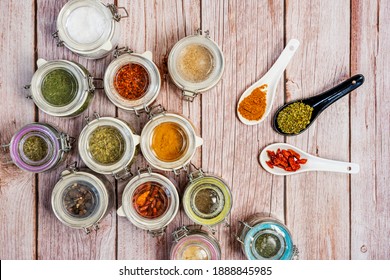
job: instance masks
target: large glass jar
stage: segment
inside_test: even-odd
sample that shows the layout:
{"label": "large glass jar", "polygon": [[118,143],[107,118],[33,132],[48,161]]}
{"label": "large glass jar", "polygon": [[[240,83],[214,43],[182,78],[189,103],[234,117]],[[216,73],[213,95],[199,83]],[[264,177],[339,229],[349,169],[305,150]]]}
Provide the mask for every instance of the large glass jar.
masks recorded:
{"label": "large glass jar", "polygon": [[[121,18],[128,17],[126,9],[122,7],[118,8],[113,4],[104,4],[99,1],[93,0],[73,0],[67,2],[62,8],[57,19],[57,30],[53,35],[57,40],[57,46],[63,45],[73,52],[89,59],[96,59],[101,58],[109,54],[117,46],[120,35],[120,26],[119,22]],[[119,9],[124,10],[125,16],[119,13]]]}
{"label": "large glass jar", "polygon": [[14,134],[9,145],[7,145],[10,150],[10,156],[13,163],[20,168],[26,171],[38,173],[50,170],[56,167],[59,163],[63,161],[66,155],[70,150],[74,139],[65,133],[61,132],[56,128],[46,123],[32,123],[23,127]]}
{"label": "large glass jar", "polygon": [[197,34],[185,37],[176,43],[170,52],[168,59],[168,70],[171,77],[176,86],[182,90],[184,99],[187,100],[192,101],[198,94],[208,90],[216,85],[221,78],[224,70],[224,59],[222,51],[215,42],[210,39],[208,31],[204,32],[198,30]]}
{"label": "large glass jar", "polygon": [[173,113],[167,112],[162,109],[162,111],[156,114],[150,114],[150,121],[146,123],[141,133],[141,141],[140,146],[143,155],[150,165],[157,169],[168,171],[173,171],[177,174],[180,169],[186,169],[189,163],[195,154],[196,148],[202,145],[203,139],[197,136],[196,135],[195,129],[191,122],[183,116]]}
{"label": "large glass jar", "polygon": [[179,228],[172,233],[174,241],[170,252],[170,260],[221,260],[221,251],[219,243],[217,239],[206,229],[202,228],[202,226],[197,226],[194,225],[190,226],[184,226]]}
{"label": "large glass jar", "polygon": [[161,79],[159,71],[157,67],[152,60],[152,53],[149,51],[139,54],[134,53],[126,48],[118,49],[114,54],[115,59],[110,63],[105,72],[104,79],[104,89],[110,101],[118,107],[126,110],[138,112],[143,110],[148,111],[148,106],[154,102],[159,93],[161,85]]}
{"label": "large glass jar", "polygon": [[130,170],[130,166],[135,158],[137,150],[136,147],[140,141],[140,137],[134,134],[133,131],[127,123],[117,118],[111,117],[101,117],[95,113],[96,119],[89,121],[80,134],[78,142],[79,153],[81,158],[87,167],[100,174],[111,174],[117,179],[123,179],[131,175]]}
{"label": "large glass jar", "polygon": [[105,177],[97,174],[87,169],[78,169],[74,167],[67,170],[63,171],[60,179],[55,186],[52,192],[51,201],[52,208],[59,221],[69,227],[77,229],[84,229],[85,233],[90,233],[92,229],[96,231],[99,227],[99,223],[108,213],[113,204],[113,193],[111,184]]}
{"label": "large glass jar", "polygon": [[86,68],[75,62],[64,60],[59,60],[47,61],[40,58],[37,62],[38,68],[32,78],[31,85],[25,86],[31,90],[31,97],[40,110],[50,115],[61,117],[73,117],[82,113],[89,105],[94,95],[95,87],[93,83],[94,79],[90,74]]}
{"label": "large glass jar", "polygon": [[149,168],[138,171],[138,174],[133,177],[125,187],[122,197],[122,206],[118,209],[117,213],[119,216],[126,217],[133,224],[137,227],[146,230],[154,237],[164,234],[166,226],[171,222],[178,213],[179,205],[179,196],[175,184],[164,175],[154,172]]}
{"label": "large glass jar", "polygon": [[240,221],[240,227],[237,236],[238,241],[241,243],[243,252],[249,260],[289,260],[298,257],[298,251],[295,245],[293,245],[292,237],[290,232],[284,224],[275,218],[267,216],[261,213],[256,213],[249,217],[243,222]]}
{"label": "large glass jar", "polygon": [[226,219],[229,214],[232,207],[232,199],[230,190],[226,183],[220,178],[215,176],[207,175],[200,169],[188,175],[189,180],[184,193],[182,201],[185,212],[190,219],[197,224],[211,227],[223,222],[227,223]]}

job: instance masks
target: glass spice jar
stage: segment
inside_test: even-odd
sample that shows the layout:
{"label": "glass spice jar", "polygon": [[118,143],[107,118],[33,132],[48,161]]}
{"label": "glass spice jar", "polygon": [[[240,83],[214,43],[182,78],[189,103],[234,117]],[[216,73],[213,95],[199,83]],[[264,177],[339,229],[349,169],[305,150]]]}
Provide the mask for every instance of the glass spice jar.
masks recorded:
{"label": "glass spice jar", "polygon": [[230,190],[226,183],[220,178],[215,176],[207,175],[200,169],[189,174],[189,181],[186,187],[182,200],[184,211],[191,220],[197,224],[211,227],[225,221],[227,224],[226,219],[229,214],[232,207],[232,199]]}
{"label": "glass spice jar", "polygon": [[179,196],[175,184],[163,175],[152,171],[150,168],[142,170],[138,170],[138,174],[133,177],[125,187],[122,197],[122,205],[117,211],[118,216],[126,217],[133,224],[137,227],[146,230],[154,237],[164,234],[166,226],[171,222],[178,213],[179,205]]}
{"label": "glass spice jar", "polygon": [[158,95],[161,85],[161,79],[159,71],[157,67],[152,60],[152,53],[148,51],[141,54],[134,53],[126,48],[116,49],[114,55],[115,59],[110,63],[105,72],[104,79],[104,88],[107,95],[111,102],[121,109],[135,111],[138,115],[138,111],[144,110],[148,112],[148,106],[154,102]]}
{"label": "glass spice jar", "polygon": [[10,156],[13,163],[21,169],[30,172],[38,173],[50,170],[56,167],[59,163],[63,161],[66,155],[71,150],[71,145],[74,141],[74,138],[60,131],[56,128],[46,123],[32,123],[23,127],[13,135],[9,145],[3,145],[3,147],[8,147],[10,151]]}
{"label": "glass spice jar", "polygon": [[[118,7],[113,4],[104,4],[95,0],[73,0],[67,2],[62,8],[57,19],[57,31],[52,35],[57,41],[57,46],[64,46],[73,52],[88,59],[99,59],[109,54],[117,46],[120,35],[120,19],[128,17],[127,10],[123,7]],[[118,10],[122,10],[125,14],[121,15]]]}
{"label": "glass spice jar", "polygon": [[237,235],[237,240],[242,244],[242,250],[248,259],[253,260],[289,260],[294,258],[298,258],[298,249],[293,243],[291,234],[284,224],[277,219],[272,217],[267,216],[261,213],[255,213],[244,221],[245,222],[239,221],[241,225]]}
{"label": "glass spice jar", "polygon": [[111,184],[105,177],[97,174],[87,169],[78,169],[75,165],[69,169],[62,172],[60,179],[55,186],[52,192],[51,199],[51,205],[54,213],[60,222],[69,227],[77,229],[84,229],[85,233],[90,233],[92,229],[96,231],[99,227],[99,222],[106,216],[113,204],[113,193]]}
{"label": "glass spice jar", "polygon": [[80,156],[87,167],[96,172],[102,174],[112,174],[117,179],[123,179],[131,175],[130,171],[130,166],[135,158],[137,150],[136,147],[140,141],[140,137],[134,134],[130,126],[125,122],[119,119],[112,117],[101,117],[97,114],[95,114],[96,119],[91,121],[87,117],[87,124],[81,132],[79,138],[78,145]]}
{"label": "glass spice jar", "polygon": [[221,249],[218,241],[208,230],[204,229],[200,226],[193,225],[191,226],[184,226],[179,228],[172,233],[174,241],[173,245],[170,252],[170,260],[221,260]]}
{"label": "glass spice jar", "polygon": [[176,43],[169,54],[168,61],[168,69],[170,76],[177,87],[181,89],[185,100],[192,101],[198,94],[208,90],[216,85],[221,78],[224,70],[224,59],[222,51],[215,42],[210,39],[208,31],[204,32],[199,29],[195,35],[185,37]]}
{"label": "glass spice jar", "polygon": [[24,87],[31,90],[31,97],[40,110],[50,115],[61,117],[73,117],[82,113],[89,105],[94,95],[95,86],[93,82],[97,79],[92,77],[86,68],[75,62],[64,60],[59,60],[47,61],[40,58],[37,62],[38,68],[32,78],[31,84]]}
{"label": "glass spice jar", "polygon": [[182,116],[174,113],[166,112],[162,107],[158,107],[157,113],[151,112],[149,113],[150,121],[146,123],[141,133],[141,140],[140,147],[143,155],[150,165],[151,165],[155,168],[166,171],[173,171],[177,174],[180,169],[185,169],[196,152],[196,148],[203,144],[203,139],[197,136],[196,137],[195,128],[189,120]]}

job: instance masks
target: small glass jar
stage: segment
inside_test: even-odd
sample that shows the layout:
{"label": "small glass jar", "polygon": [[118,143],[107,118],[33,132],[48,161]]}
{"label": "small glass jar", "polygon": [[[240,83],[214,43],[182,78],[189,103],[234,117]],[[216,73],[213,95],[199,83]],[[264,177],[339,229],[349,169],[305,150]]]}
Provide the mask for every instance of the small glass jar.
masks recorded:
{"label": "small glass jar", "polygon": [[51,205],[54,213],[60,222],[69,227],[77,229],[84,229],[85,233],[90,233],[92,229],[96,231],[99,227],[99,222],[106,216],[113,204],[113,193],[111,184],[105,177],[94,173],[87,169],[77,169],[77,167],[73,167],[68,170],[63,171],[59,180],[52,191],[51,200]]}
{"label": "small glass jar", "polygon": [[171,222],[178,213],[179,205],[179,197],[176,187],[173,182],[163,175],[152,171],[150,168],[138,171],[138,174],[133,177],[126,186],[122,196],[122,205],[117,211],[118,216],[127,217],[128,220],[137,227],[146,230],[154,237],[164,234],[166,226]]}
{"label": "small glass jar", "polygon": [[221,251],[220,246],[218,241],[209,231],[202,229],[202,226],[194,226],[184,226],[178,229],[172,233],[174,239],[174,243],[171,248],[170,257],[171,260],[221,260]]}
{"label": "small glass jar", "polygon": [[110,101],[118,107],[127,110],[137,112],[141,110],[145,110],[148,111],[147,107],[154,102],[158,95],[161,85],[161,79],[159,71],[157,67],[152,60],[152,53],[149,51],[139,54],[133,53],[126,48],[118,49],[114,54],[115,59],[110,63],[105,72],[104,79],[104,89]]}
{"label": "small glass jar", "polygon": [[166,171],[173,171],[177,174],[180,169],[185,169],[195,154],[197,148],[203,144],[203,139],[197,136],[196,137],[195,129],[191,122],[183,116],[173,113],[166,112],[162,109],[163,111],[156,114],[150,113],[150,120],[144,127],[141,133],[141,141],[140,146],[143,155],[150,165],[151,165],[155,168]]}
{"label": "small glass jar", "polygon": [[200,169],[188,175],[189,180],[184,193],[182,201],[185,212],[190,219],[197,224],[211,227],[225,221],[226,223],[226,218],[229,214],[232,207],[232,199],[230,190],[226,183],[219,177],[207,175]]}
{"label": "small glass jar", "polygon": [[60,131],[51,125],[44,123],[32,123],[23,127],[17,132],[13,136],[9,145],[10,155],[12,162],[21,169],[30,172],[38,173],[50,170],[56,167],[59,163],[63,161],[66,155],[70,150],[74,139],[68,135]]}
{"label": "small glass jar", "polygon": [[293,243],[291,234],[284,224],[278,220],[260,213],[255,213],[243,222],[239,221],[241,225],[237,235],[237,240],[241,243],[243,252],[249,260],[289,260],[298,257],[298,251],[296,247]]}
{"label": "small glass jar", "polygon": [[117,179],[123,179],[131,175],[130,171],[130,166],[135,158],[137,150],[136,147],[140,141],[140,137],[134,134],[129,125],[125,122],[119,119],[112,117],[101,117],[97,114],[95,114],[96,119],[91,121],[88,120],[86,125],[80,134],[78,142],[79,153],[81,158],[88,168],[100,174],[111,174]]}
{"label": "small glass jar", "polygon": [[188,36],[182,39],[176,43],[170,52],[168,59],[168,70],[171,77],[176,86],[180,88],[183,92],[183,96],[185,100],[192,101],[198,94],[208,90],[216,85],[221,78],[224,70],[224,59],[222,51],[215,42],[210,39],[208,30],[204,33],[199,29],[196,35]]}
{"label": "small glass jar", "polygon": [[[52,35],[57,41],[57,46],[63,45],[73,52],[88,59],[96,59],[101,58],[107,55],[117,46],[120,35],[120,26],[119,22],[122,18],[129,17],[126,9],[122,7],[117,7],[113,4],[104,4],[95,0],[73,0],[67,2],[62,8],[57,19],[57,31]],[[119,14],[118,9],[124,10],[125,15]]]}
{"label": "small glass jar", "polygon": [[31,92],[31,97],[40,110],[50,115],[60,117],[73,117],[82,113],[89,105],[94,95],[95,87],[93,83],[94,79],[90,74],[86,68],[75,62],[64,60],[59,60],[47,61],[43,59],[38,59],[37,63],[38,67],[32,78],[31,85],[28,85],[24,88],[29,88]]}

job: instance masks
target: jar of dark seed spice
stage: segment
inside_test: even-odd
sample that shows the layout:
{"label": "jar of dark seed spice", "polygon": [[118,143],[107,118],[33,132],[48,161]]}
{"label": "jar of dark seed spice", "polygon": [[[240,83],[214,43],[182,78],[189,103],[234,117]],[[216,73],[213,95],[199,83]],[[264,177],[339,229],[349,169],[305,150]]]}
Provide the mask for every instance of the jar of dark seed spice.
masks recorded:
{"label": "jar of dark seed spice", "polygon": [[70,150],[74,139],[65,133],[61,132],[56,128],[46,123],[32,123],[23,127],[17,132],[13,136],[9,145],[3,145],[9,147],[11,160],[18,167],[26,171],[38,173],[50,170],[56,167],[59,163],[63,161],[66,155]]}
{"label": "jar of dark seed spice", "polygon": [[73,168],[62,172],[60,179],[54,187],[51,198],[51,204],[55,215],[62,223],[69,227],[77,229],[84,229],[87,234],[93,229],[96,230],[99,228],[99,223],[107,214],[112,206],[113,200],[112,186],[108,180],[103,176],[94,173],[86,169],[80,170]]}
{"label": "jar of dark seed spice", "polygon": [[184,99],[187,100],[192,101],[198,94],[208,90],[216,85],[221,78],[224,70],[224,59],[222,51],[215,42],[210,39],[208,31],[204,32],[198,30],[197,34],[185,37],[175,44],[170,53],[168,59],[168,69],[170,76],[177,87],[178,87],[182,90]]}
{"label": "jar of dark seed spice", "polygon": [[148,107],[154,102],[158,95],[161,85],[161,78],[157,67],[152,60],[152,53],[148,51],[142,54],[136,54],[126,48],[115,50],[114,57],[116,58],[110,63],[106,70],[104,78],[104,88],[108,97],[116,106],[125,110],[135,111],[136,112],[144,110],[148,111]]}
{"label": "jar of dark seed spice", "polygon": [[95,120],[89,121],[80,134],[78,144],[80,156],[87,167],[100,174],[111,174],[117,179],[123,179],[130,175],[130,166],[135,158],[137,151],[137,146],[140,141],[140,137],[134,134],[130,126],[125,122],[119,119],[111,117],[101,117],[95,113],[96,118]]}
{"label": "jar of dark seed spice", "polygon": [[242,250],[248,259],[253,260],[289,260],[298,257],[298,251],[296,247],[293,243],[291,234],[287,228],[279,220],[259,213],[256,213],[245,220],[244,222],[240,221],[241,226],[240,227],[237,235],[237,239],[241,244]]}
{"label": "jar of dark seed spice", "polygon": [[122,196],[122,206],[118,209],[117,213],[119,216],[126,217],[133,224],[137,227],[148,231],[153,237],[161,235],[165,232],[166,227],[174,218],[177,215],[179,207],[179,196],[175,184],[166,177],[147,168],[147,169],[138,171],[138,174],[133,177],[126,186]]}
{"label": "jar of dark seed spice", "polygon": [[74,62],[62,60],[47,61],[43,59],[37,59],[38,70],[34,74],[32,78],[31,85],[25,86],[31,90],[31,97],[40,110],[50,115],[61,117],[73,117],[82,113],[89,105],[94,95],[95,87],[93,83],[94,79],[90,74],[86,68]]}

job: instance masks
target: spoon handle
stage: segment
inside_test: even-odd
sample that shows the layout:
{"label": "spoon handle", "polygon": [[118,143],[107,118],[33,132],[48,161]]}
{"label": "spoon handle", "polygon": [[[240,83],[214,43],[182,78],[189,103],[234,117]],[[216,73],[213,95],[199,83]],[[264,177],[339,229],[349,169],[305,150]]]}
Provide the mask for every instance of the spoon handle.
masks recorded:
{"label": "spoon handle", "polygon": [[321,158],[313,156],[313,160],[311,160],[311,168],[316,171],[325,171],[338,172],[351,174],[355,174],[359,172],[360,168],[358,164],[354,163],[338,161],[326,159]]}
{"label": "spoon handle", "polygon": [[333,88],[321,94],[309,99],[308,102],[304,102],[314,107],[318,107],[321,112],[336,101],[343,97],[363,84],[364,80],[364,75],[358,74],[344,81]]}
{"label": "spoon handle", "polygon": [[266,74],[262,78],[271,82],[269,83],[277,83],[279,80],[282,74],[286,68],[291,59],[298,48],[300,44],[300,42],[296,39],[291,39],[287,44],[277,60],[276,61]]}

